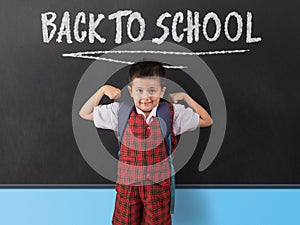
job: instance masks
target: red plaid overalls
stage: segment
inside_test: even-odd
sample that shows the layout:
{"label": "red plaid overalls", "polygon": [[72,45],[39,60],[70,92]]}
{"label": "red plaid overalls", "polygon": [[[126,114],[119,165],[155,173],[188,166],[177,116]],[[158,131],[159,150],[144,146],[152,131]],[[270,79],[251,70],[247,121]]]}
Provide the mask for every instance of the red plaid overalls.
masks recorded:
{"label": "red plaid overalls", "polygon": [[[121,143],[118,170],[118,178],[116,186],[117,193],[113,221],[113,225],[171,225],[170,202],[170,197],[171,193],[170,186],[170,165],[168,160],[165,142],[160,127],[160,123],[158,117],[154,117],[149,126],[144,119],[143,115],[137,114],[135,108],[130,114],[129,118]],[[174,151],[177,140],[172,134],[172,151]],[[171,116],[171,120],[173,120],[173,106],[169,104]]]}

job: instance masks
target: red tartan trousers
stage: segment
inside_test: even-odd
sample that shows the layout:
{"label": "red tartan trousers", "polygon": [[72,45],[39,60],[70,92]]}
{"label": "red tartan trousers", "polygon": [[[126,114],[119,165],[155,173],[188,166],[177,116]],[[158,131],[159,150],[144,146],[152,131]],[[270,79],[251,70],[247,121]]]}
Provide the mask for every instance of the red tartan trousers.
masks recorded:
{"label": "red tartan trousers", "polygon": [[[161,132],[158,118],[155,116],[149,126],[145,121],[143,116],[136,113],[135,109],[131,112],[121,143],[118,170],[118,178],[116,186],[117,193],[113,218],[113,225],[171,225],[170,202],[171,197],[170,184],[170,166],[168,159],[164,138]],[[170,103],[171,120],[173,120],[173,108]],[[172,142],[176,143],[176,139]]]}

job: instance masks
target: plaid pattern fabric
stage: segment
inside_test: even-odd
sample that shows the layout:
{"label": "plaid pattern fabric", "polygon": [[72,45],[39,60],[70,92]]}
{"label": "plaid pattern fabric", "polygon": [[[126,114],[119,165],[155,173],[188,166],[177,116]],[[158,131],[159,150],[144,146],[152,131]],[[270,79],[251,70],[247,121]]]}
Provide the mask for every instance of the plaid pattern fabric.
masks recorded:
{"label": "plaid pattern fabric", "polygon": [[172,223],[170,211],[170,186],[162,186],[158,184],[141,186],[133,186],[121,185],[117,184],[116,187],[117,192],[116,201],[113,219],[112,221],[113,225],[171,225]]}
{"label": "plaid pattern fabric", "polygon": [[[165,141],[160,128],[160,123],[157,117],[153,118],[152,122],[148,125],[145,121],[142,115],[137,114],[134,108],[130,114],[129,118],[121,143],[118,170],[118,178],[116,186],[117,193],[113,218],[113,225],[171,225],[171,219],[170,208],[171,196],[170,165],[168,159]],[[172,131],[172,153],[177,145],[177,140],[174,136]],[[174,116],[173,106],[169,103],[170,111],[171,124],[173,124],[173,114]]]}
{"label": "plaid pattern fabric", "polygon": [[[130,114],[129,118],[121,143],[118,170],[118,178],[117,183],[122,184],[144,183],[148,180],[158,183],[165,186],[170,185],[170,165],[168,159],[164,137],[161,131],[158,117],[154,117],[151,123],[148,125],[144,119],[143,115],[137,114],[135,108]],[[178,141],[172,134],[172,146],[173,144],[172,153],[174,150]],[[172,125],[174,112],[173,110],[173,106],[169,104],[171,116],[171,123]]]}

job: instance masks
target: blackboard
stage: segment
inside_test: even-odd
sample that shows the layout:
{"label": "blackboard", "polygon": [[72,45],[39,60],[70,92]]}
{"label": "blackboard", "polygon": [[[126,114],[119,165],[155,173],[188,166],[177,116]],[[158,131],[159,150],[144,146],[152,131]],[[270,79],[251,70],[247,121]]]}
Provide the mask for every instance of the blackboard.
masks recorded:
{"label": "blackboard", "polygon": [[[38,185],[97,186],[113,185],[113,182],[99,175],[86,161],[79,150],[73,133],[72,116],[74,95],[83,75],[96,60],[76,57],[68,57],[62,54],[92,51],[107,51],[123,45],[135,42],[141,28],[136,20],[130,25],[131,34],[126,32],[129,15],[122,18],[122,39],[116,39],[116,19],[108,20],[109,16],[121,10],[131,10],[131,13],[138,12],[145,22],[145,30],[141,41],[150,41],[163,35],[163,29],[156,25],[157,18],[167,12],[171,15],[162,22],[171,32],[173,19],[177,12],[182,12],[182,23],[177,24],[178,37],[187,25],[188,10],[194,15],[199,12],[200,29],[199,40],[188,43],[187,34],[178,42],[170,35],[163,41],[181,46],[193,52],[203,52],[233,50],[246,50],[241,52],[210,54],[196,56],[211,70],[222,91],[226,107],[226,130],[223,142],[216,157],[208,168],[200,172],[198,167],[211,133],[211,128],[201,129],[196,149],[190,160],[176,175],[177,184],[190,187],[195,186],[278,186],[282,185],[291,186],[300,184],[298,125],[299,101],[298,84],[300,80],[298,74],[299,44],[297,38],[299,34],[297,12],[298,3],[279,0],[273,1],[185,1],[142,1],[41,1],[31,0],[29,1],[1,1],[1,39],[0,92],[1,99],[0,154],[0,184],[14,186]],[[206,94],[184,69],[167,69],[167,76],[182,86],[187,92],[210,112],[210,106]],[[93,41],[89,39],[89,21],[93,14],[95,21],[98,14],[103,14],[104,18],[95,31],[107,40],[102,44],[95,36]],[[107,82],[121,87],[127,84],[128,64],[115,73]],[[50,39],[51,26],[48,26],[48,42],[43,35],[43,23],[42,16],[49,12],[48,19],[55,13],[56,31]],[[99,138],[112,147],[109,152],[116,157],[117,142],[111,143],[115,135],[108,131],[98,130]],[[86,23],[80,23],[80,31],[87,31],[85,40],[81,42],[79,37],[75,38],[74,31],[75,18],[80,12],[85,15]],[[58,39],[62,19],[66,13],[70,15],[71,43],[68,43],[67,34]],[[221,33],[217,36],[217,22],[209,15],[215,15],[221,21]],[[206,16],[210,19],[206,25],[202,22]],[[225,29],[226,19],[230,13],[231,17]],[[159,50],[164,51],[163,45],[156,44]],[[146,58],[155,58],[156,56],[146,54]],[[116,62],[106,62],[108,67]],[[109,99],[104,99],[102,103],[108,103]],[[128,62],[132,56],[128,53]],[[205,26],[206,34],[202,33]],[[91,94],[96,90],[89,90]]]}

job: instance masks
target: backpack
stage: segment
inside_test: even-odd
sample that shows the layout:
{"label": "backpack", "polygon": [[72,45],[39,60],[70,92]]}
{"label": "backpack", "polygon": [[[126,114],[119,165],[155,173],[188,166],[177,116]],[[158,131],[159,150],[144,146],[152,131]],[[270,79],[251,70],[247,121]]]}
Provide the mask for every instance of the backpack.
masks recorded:
{"label": "backpack", "polygon": [[[165,134],[164,140],[166,145],[167,154],[171,169],[171,200],[170,213],[172,214],[174,213],[175,199],[175,171],[174,169],[172,155],[171,156],[172,150],[172,144],[171,139],[172,131],[172,127],[170,115],[170,109],[167,102],[160,102],[157,109],[157,115],[160,123],[160,127],[162,134]],[[126,126],[131,112],[133,109],[134,105],[133,103],[125,102],[121,102],[120,105],[118,112],[118,145],[119,147],[118,156],[120,156],[120,152],[121,142],[124,132]],[[163,120],[164,122],[161,121]]]}

